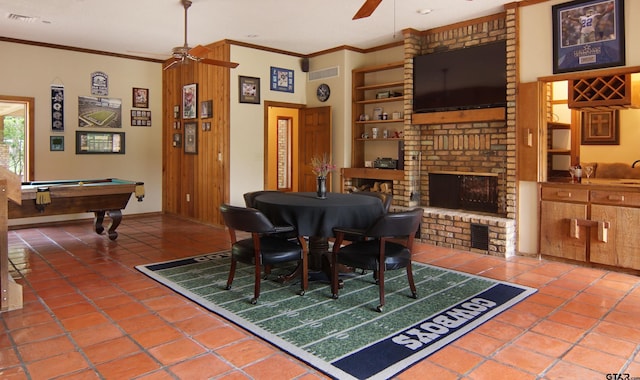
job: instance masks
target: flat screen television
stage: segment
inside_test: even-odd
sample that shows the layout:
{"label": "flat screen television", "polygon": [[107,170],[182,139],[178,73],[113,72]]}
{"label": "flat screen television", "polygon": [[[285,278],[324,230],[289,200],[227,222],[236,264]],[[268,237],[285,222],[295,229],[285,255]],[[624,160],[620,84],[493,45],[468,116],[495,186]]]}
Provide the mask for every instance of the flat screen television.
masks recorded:
{"label": "flat screen television", "polygon": [[502,107],[506,106],[506,41],[501,41],[493,43],[429,54],[414,57],[414,98],[413,107],[415,113],[420,113],[483,108]]}

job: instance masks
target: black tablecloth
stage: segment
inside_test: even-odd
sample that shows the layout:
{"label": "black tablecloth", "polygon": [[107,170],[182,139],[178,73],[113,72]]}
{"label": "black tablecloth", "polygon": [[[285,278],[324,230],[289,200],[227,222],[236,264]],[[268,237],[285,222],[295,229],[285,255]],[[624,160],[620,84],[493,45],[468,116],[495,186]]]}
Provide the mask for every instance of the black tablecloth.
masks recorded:
{"label": "black tablecloth", "polygon": [[255,207],[261,211],[275,224],[285,223],[295,226],[301,236],[332,237],[333,233],[332,229],[337,226],[359,228],[365,228],[372,224],[378,217],[385,214],[381,200],[376,197],[354,194],[328,193],[326,199],[320,199],[316,197],[316,193],[280,193],[274,192],[260,195],[255,198]]}

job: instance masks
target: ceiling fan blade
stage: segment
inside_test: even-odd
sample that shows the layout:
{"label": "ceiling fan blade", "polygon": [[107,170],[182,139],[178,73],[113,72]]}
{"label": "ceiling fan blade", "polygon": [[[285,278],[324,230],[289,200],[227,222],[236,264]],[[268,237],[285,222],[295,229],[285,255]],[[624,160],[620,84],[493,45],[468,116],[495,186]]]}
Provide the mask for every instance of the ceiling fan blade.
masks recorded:
{"label": "ceiling fan blade", "polygon": [[163,68],[163,70],[166,70],[183,61],[181,60],[183,59],[176,58],[172,58]]}
{"label": "ceiling fan blade", "polygon": [[239,64],[234,62],[211,59],[203,58],[197,62],[213,65],[230,68],[236,68]]}
{"label": "ceiling fan blade", "polygon": [[188,53],[193,56],[200,58],[205,58],[206,54],[211,50],[201,45],[194,46],[196,47],[190,49]]}
{"label": "ceiling fan blade", "polygon": [[374,12],[381,2],[383,0],[365,0],[365,2],[355,15],[354,14],[353,20],[369,17]]}
{"label": "ceiling fan blade", "polygon": [[240,64],[232,62],[213,59],[206,58],[207,53],[212,51],[208,48],[202,45],[198,45],[193,48],[189,50],[189,54],[190,58],[195,58],[195,60],[202,63],[220,66],[224,67],[235,68]]}

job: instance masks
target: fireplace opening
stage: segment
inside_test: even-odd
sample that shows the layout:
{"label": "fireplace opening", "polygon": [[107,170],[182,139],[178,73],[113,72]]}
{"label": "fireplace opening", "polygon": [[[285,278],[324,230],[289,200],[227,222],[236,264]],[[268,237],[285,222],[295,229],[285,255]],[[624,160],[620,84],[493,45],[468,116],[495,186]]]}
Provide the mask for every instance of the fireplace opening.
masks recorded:
{"label": "fireplace opening", "polygon": [[498,213],[497,176],[491,175],[439,173],[429,173],[429,206],[434,207],[493,213]]}

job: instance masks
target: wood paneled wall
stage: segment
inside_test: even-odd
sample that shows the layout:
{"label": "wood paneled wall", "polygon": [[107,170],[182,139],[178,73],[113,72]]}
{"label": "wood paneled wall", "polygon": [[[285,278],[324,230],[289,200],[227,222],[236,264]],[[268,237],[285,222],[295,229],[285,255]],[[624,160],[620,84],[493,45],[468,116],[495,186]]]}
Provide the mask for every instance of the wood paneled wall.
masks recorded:
{"label": "wood paneled wall", "polygon": [[[229,174],[230,86],[230,69],[211,65],[189,62],[188,64],[178,65],[163,72],[163,212],[177,215],[211,224],[219,225],[223,224],[218,208],[220,204],[229,200]],[[197,83],[197,108],[198,114],[195,119],[182,119],[182,86]],[[184,153],[184,126],[185,122],[197,122],[197,154]],[[207,58],[222,60],[230,60],[230,45],[224,42],[207,45],[211,51]],[[200,118],[201,101],[213,100],[213,118]],[[181,142],[177,147],[173,147],[173,137],[176,133],[181,135]],[[203,122],[211,122],[211,130],[203,131]],[[174,108],[178,104],[180,109],[179,118],[174,118]],[[179,129],[174,127],[179,121]]]}

